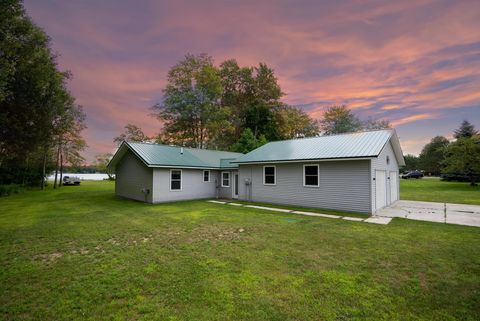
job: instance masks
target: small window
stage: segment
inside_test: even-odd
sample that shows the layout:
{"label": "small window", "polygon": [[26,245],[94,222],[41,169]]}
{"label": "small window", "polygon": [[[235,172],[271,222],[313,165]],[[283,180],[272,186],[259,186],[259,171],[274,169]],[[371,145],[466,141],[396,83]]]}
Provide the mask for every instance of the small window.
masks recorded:
{"label": "small window", "polygon": [[205,182],[209,182],[210,180],[210,171],[208,170],[204,170],[203,173],[203,181]]}
{"label": "small window", "polygon": [[263,181],[264,185],[275,185],[276,183],[276,176],[275,178],[276,172],[276,167],[274,166],[264,166],[264,179]]}
{"label": "small window", "polygon": [[225,187],[230,187],[230,172],[222,172],[222,185],[220,186]]}
{"label": "small window", "polygon": [[386,164],[389,165],[390,163],[390,159],[388,155],[386,157]]}
{"label": "small window", "polygon": [[304,186],[314,187],[318,187],[319,185],[319,166],[317,165],[304,165]]}
{"label": "small window", "polygon": [[180,170],[171,170],[170,175],[170,190],[172,191],[177,190],[181,190],[181,185],[182,171]]}

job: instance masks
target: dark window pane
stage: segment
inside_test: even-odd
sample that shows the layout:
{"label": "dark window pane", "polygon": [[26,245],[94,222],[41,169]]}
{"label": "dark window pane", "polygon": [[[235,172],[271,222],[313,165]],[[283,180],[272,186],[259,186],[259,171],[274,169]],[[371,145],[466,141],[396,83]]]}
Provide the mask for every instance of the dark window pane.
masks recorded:
{"label": "dark window pane", "polygon": [[179,171],[172,171],[171,174],[171,178],[174,179],[179,179],[177,180],[181,179],[181,172]]}
{"label": "dark window pane", "polygon": [[204,171],[204,181],[209,181],[209,171]]}
{"label": "dark window pane", "polygon": [[229,178],[229,173],[223,173],[223,178],[224,180],[228,180]]}
{"label": "dark window pane", "polygon": [[317,186],[318,184],[318,176],[306,176],[305,179],[305,185],[310,185]]}
{"label": "dark window pane", "polygon": [[265,176],[265,184],[275,184],[275,177],[272,175],[269,175]]}
{"label": "dark window pane", "polygon": [[275,171],[275,168],[273,167],[265,167],[265,175],[274,175]]}
{"label": "dark window pane", "polygon": [[229,186],[229,180],[227,179],[228,180],[223,180],[223,186]]}
{"label": "dark window pane", "polygon": [[308,175],[318,175],[318,167],[316,166],[305,166],[305,174]]}
{"label": "dark window pane", "polygon": [[171,181],[171,189],[174,190],[180,190],[181,182],[179,181]]}

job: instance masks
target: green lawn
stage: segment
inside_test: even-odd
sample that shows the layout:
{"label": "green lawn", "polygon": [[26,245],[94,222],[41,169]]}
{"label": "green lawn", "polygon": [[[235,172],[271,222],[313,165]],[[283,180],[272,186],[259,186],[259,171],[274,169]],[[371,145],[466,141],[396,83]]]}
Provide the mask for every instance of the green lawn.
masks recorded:
{"label": "green lawn", "polygon": [[410,180],[401,179],[400,186],[400,198],[404,200],[414,200],[423,201],[442,202],[452,203],[473,204],[480,205],[480,186],[470,186],[469,183],[441,181],[437,178],[425,178],[421,179],[408,179]]}
{"label": "green lawn", "polygon": [[154,205],[114,198],[112,182],[84,182],[80,187],[64,187],[60,190],[33,191],[0,199],[0,319],[7,320],[395,320],[480,320],[480,228],[395,219],[387,226],[324,218],[300,216],[197,201]]}

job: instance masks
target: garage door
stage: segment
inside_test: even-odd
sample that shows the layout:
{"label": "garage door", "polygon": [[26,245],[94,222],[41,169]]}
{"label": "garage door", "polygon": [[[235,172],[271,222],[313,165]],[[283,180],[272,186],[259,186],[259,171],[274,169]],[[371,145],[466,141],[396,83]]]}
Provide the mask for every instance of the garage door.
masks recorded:
{"label": "garage door", "polygon": [[390,177],[390,202],[392,203],[398,200],[398,176],[397,172],[391,172],[389,173]]}
{"label": "garage door", "polygon": [[382,208],[386,206],[386,172],[383,170],[376,170],[375,180],[376,184],[376,209],[378,209]]}

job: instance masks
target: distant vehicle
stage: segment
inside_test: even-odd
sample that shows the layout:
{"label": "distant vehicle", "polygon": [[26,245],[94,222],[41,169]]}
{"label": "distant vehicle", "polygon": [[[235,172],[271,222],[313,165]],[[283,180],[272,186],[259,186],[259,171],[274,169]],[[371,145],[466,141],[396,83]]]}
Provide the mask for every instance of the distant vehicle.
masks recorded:
{"label": "distant vehicle", "polygon": [[404,173],[401,177],[404,179],[408,179],[412,178],[419,179],[425,176],[424,175],[421,171],[414,170],[416,171],[412,171]]}
{"label": "distant vehicle", "polygon": [[65,176],[63,178],[63,185],[80,185],[80,179],[79,177]]}

